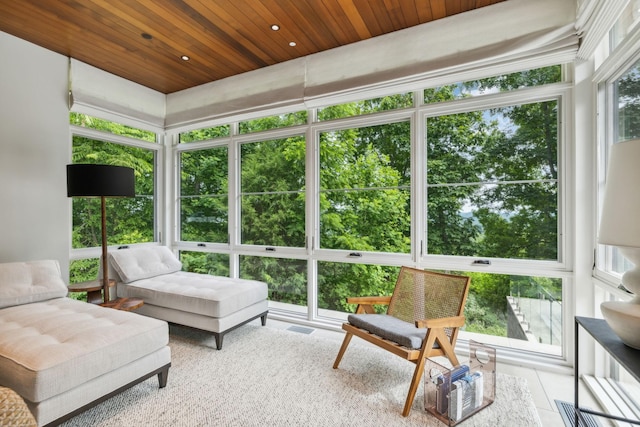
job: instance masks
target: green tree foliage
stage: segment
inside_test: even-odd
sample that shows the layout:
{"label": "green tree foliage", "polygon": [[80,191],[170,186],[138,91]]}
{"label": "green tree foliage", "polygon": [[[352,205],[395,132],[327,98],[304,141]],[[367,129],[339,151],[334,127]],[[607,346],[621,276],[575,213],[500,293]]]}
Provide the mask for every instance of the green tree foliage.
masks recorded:
{"label": "green tree foliage", "polygon": [[180,213],[181,239],[185,241],[211,242],[224,243],[228,242],[228,149],[226,146],[200,150],[180,152]]}
{"label": "green tree foliage", "polygon": [[269,284],[269,300],[274,301],[284,302],[305,307],[307,304],[307,275],[306,260],[300,260],[263,257],[240,256],[240,269],[241,277],[244,278],[263,281]]}
{"label": "green tree foliage", "polygon": [[412,93],[405,93],[366,100],[326,107],[318,110],[318,120],[323,121],[332,120],[349,117],[358,116],[380,112],[400,109],[413,106],[413,97]]}
{"label": "green tree foliage", "polygon": [[241,227],[243,243],[276,246],[305,247],[305,161],[306,145],[304,137],[292,137],[286,139],[248,143],[241,146]]}
{"label": "green tree foliage", "polygon": [[[408,253],[410,249],[410,187],[411,183],[410,162],[410,123],[402,122],[320,133],[320,244],[322,248],[361,251]],[[354,307],[348,306],[345,301],[347,296],[362,295],[389,295],[393,288],[398,268],[373,265],[332,263],[319,263],[319,276],[318,308],[352,312]],[[404,94],[329,107],[319,113],[320,120],[328,120],[402,108],[413,105],[411,94]]]}
{"label": "green tree foliage", "polygon": [[106,120],[93,117],[83,114],[71,112],[70,115],[70,124],[93,129],[117,135],[125,136],[150,142],[156,142],[156,134],[152,132],[124,125]]}
{"label": "green tree foliage", "polygon": [[[545,260],[558,259],[558,105],[556,100],[426,118],[427,254]],[[315,248],[396,253],[411,252],[411,126],[408,120],[377,125],[322,131],[319,135],[319,181],[320,239]],[[308,244],[305,227],[307,142],[304,135],[262,141],[260,131],[306,124],[308,119],[306,110],[239,123],[241,134],[256,133],[255,141],[243,143],[240,148],[240,193],[241,243],[248,245],[301,248]],[[209,243],[229,243],[228,150],[227,146],[180,151],[181,240]],[[515,292],[522,296],[561,298],[561,280],[480,273],[466,273],[472,276],[472,287],[466,309],[467,330],[506,336],[506,296]],[[352,312],[344,300],[350,295],[390,295],[399,268],[355,263],[318,262],[318,308]],[[308,305],[307,260],[282,258],[276,250],[272,257],[240,256],[240,276],[268,282],[270,300],[304,306]],[[550,67],[425,90],[425,102],[447,102],[497,91],[511,91],[560,81],[560,67]],[[153,155],[148,152],[80,138],[74,138],[74,160],[133,166],[141,180],[137,194],[153,195]],[[115,217],[109,233],[113,242],[124,243],[151,239],[153,215],[152,206],[123,200],[123,207],[109,206]],[[412,93],[332,106],[318,110],[318,120],[327,121],[413,106]],[[95,204],[74,211],[74,247],[98,246]],[[193,251],[180,254],[185,270],[227,275],[229,256]],[[229,136],[229,125],[181,134],[181,142],[209,140]],[[631,79],[621,81],[621,90],[633,91]],[[628,100],[628,111],[635,107],[633,99]]]}
{"label": "green tree foliage", "polygon": [[209,253],[202,252],[182,251],[180,254],[181,261],[183,265],[183,270],[203,274],[209,274],[227,277],[229,277],[229,256],[225,254]]}
{"label": "green tree foliage", "polygon": [[640,138],[640,61],[632,68],[615,82],[618,94],[618,119],[613,121],[618,123],[618,141],[623,141],[638,138]]}
{"label": "green tree foliage", "polygon": [[[72,163],[79,163],[115,165],[134,168],[136,197],[130,198],[106,198],[107,237],[109,245],[122,245],[153,241],[155,225],[154,198],[154,151],[77,136],[73,136]],[[99,198],[85,198],[75,197],[73,201],[73,209],[72,248],[101,247],[101,207]],[[71,123],[115,134],[124,135],[155,142],[155,135],[151,136],[145,131],[132,129],[125,126],[75,113],[71,113]],[[94,280],[97,276],[98,262],[76,262],[76,268],[72,269],[71,281]]]}
{"label": "green tree foliage", "polygon": [[474,292],[469,293],[465,307],[465,322],[464,331],[486,334],[497,336],[506,336],[506,332],[504,310],[489,306],[484,305],[481,301],[482,291],[476,288],[474,283]]}
{"label": "green tree foliage", "polygon": [[[319,262],[318,268],[319,272],[318,279],[319,295],[318,307],[346,312],[354,312],[356,307],[345,303],[347,297],[366,295],[391,295],[399,271],[399,267],[394,267],[375,265],[354,264]],[[377,312],[383,312],[387,307],[376,307]]]}
{"label": "green tree foliage", "polygon": [[257,132],[299,125],[306,124],[307,120],[307,111],[300,111],[296,112],[272,116],[246,121],[240,122],[239,127],[239,131],[241,134]]}
{"label": "green tree foliage", "polygon": [[[556,101],[546,101],[427,119],[428,239],[428,252],[441,254],[509,258],[556,260],[558,256],[557,178],[558,110]],[[472,287],[466,312],[468,330],[499,335],[505,335],[506,298],[523,278],[469,273],[472,277]],[[560,67],[556,66],[507,75],[424,91],[427,102],[441,102],[498,90],[508,91],[560,81]],[[534,283],[527,283],[528,288],[542,288],[561,299],[561,282],[536,278]],[[470,216],[459,216],[465,205],[472,207]]]}
{"label": "green tree foliage", "polygon": [[185,143],[209,140],[211,140],[223,137],[228,137],[230,134],[230,125],[221,125],[216,127],[199,129],[183,133],[180,134],[180,143]]}
{"label": "green tree foliage", "polygon": [[[459,215],[468,201],[475,193],[477,186],[468,184],[478,182],[486,169],[480,158],[482,154],[481,148],[490,131],[485,128],[479,112],[443,116],[427,119],[427,252],[431,254],[442,254],[464,256],[475,255],[475,242],[482,232],[478,223],[471,217],[466,217]],[[444,88],[445,92],[452,88]]]}
{"label": "green tree foliage", "polygon": [[[400,165],[400,171],[393,167],[390,157],[387,153],[391,145],[400,146],[409,145],[409,122],[397,124],[322,133],[320,137],[320,185],[321,227],[320,244],[322,248],[364,251],[408,252],[410,243],[409,237],[410,223],[409,176],[402,176],[408,169],[408,165]],[[388,126],[393,126],[394,133],[389,131]]]}

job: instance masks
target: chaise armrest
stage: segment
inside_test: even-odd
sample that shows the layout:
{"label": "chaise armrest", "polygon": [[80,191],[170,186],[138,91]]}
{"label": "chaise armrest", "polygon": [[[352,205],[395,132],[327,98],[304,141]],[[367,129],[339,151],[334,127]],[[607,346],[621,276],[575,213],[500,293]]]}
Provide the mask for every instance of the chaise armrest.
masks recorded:
{"label": "chaise armrest", "polygon": [[388,305],[391,300],[391,296],[368,296],[364,297],[350,297],[346,299],[346,302],[350,304],[358,304],[355,314],[360,314],[364,313],[375,314],[375,309],[374,311],[373,305]]}

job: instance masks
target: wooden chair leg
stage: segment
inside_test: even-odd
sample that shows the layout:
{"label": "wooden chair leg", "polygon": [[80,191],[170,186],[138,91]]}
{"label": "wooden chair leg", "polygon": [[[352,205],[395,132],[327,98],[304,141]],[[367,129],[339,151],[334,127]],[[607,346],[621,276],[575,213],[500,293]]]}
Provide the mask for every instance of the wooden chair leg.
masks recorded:
{"label": "wooden chair leg", "polygon": [[444,332],[445,331],[438,331],[437,338],[436,340],[441,349],[444,353],[444,355],[450,362],[454,367],[460,364],[454,350],[450,342],[447,338],[448,338]]}
{"label": "wooden chair leg", "polygon": [[333,365],[333,369],[337,369],[340,362],[350,342],[353,335],[353,334],[347,332],[344,339],[341,347]]}
{"label": "wooden chair leg", "polygon": [[418,387],[422,378],[426,361],[426,358],[422,357],[417,361],[413,376],[408,393],[404,408],[402,414],[405,417],[409,415]]}

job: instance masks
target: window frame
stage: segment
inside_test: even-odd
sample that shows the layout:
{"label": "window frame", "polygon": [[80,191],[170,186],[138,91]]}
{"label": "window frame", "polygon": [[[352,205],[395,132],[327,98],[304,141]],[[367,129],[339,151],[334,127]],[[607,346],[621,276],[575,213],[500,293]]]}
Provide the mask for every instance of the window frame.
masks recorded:
{"label": "window frame", "polygon": [[[230,137],[221,137],[211,140],[195,141],[187,143],[179,143],[174,151],[175,177],[175,185],[172,186],[175,192],[175,199],[174,214],[176,219],[175,224],[175,237],[174,241],[179,241],[182,245],[186,245],[181,249],[188,250],[187,246],[194,246],[198,248],[208,247],[210,245],[218,250],[228,248],[230,244],[230,235],[227,243],[221,242],[205,242],[193,240],[182,240],[181,237],[182,232],[180,223],[181,219],[181,202],[182,198],[181,193],[181,154],[187,152],[203,151],[208,149],[227,148],[227,164],[231,163],[230,159],[233,155],[230,151],[229,143]],[[229,223],[231,199],[231,194],[227,193],[229,204],[227,212],[227,223]],[[178,134],[175,138],[179,138]],[[229,192],[229,185],[227,190]]]}
{"label": "window frame", "polygon": [[[323,121],[317,121],[316,108],[353,101],[354,93],[345,94],[344,98],[328,97],[324,103],[317,99],[308,105],[308,123],[304,125],[239,135],[237,122],[230,121],[231,134],[228,138],[174,145],[175,152],[190,149],[206,148],[214,144],[229,143],[229,214],[230,244],[223,246],[206,243],[206,247],[197,247],[196,243],[175,240],[175,249],[226,253],[230,255],[229,273],[231,277],[239,277],[239,258],[246,255],[278,258],[303,259],[307,261],[307,310],[281,303],[269,304],[272,315],[300,322],[332,328],[339,328],[342,314],[318,308],[318,262],[329,262],[399,266],[405,265],[447,271],[466,271],[536,277],[550,277],[562,280],[562,299],[568,303],[563,306],[562,321],[563,344],[559,350],[560,355],[532,352],[507,346],[501,347],[506,357],[523,357],[535,363],[547,363],[554,358],[554,363],[567,364],[570,352],[571,326],[574,310],[572,305],[573,251],[574,232],[567,222],[573,210],[573,165],[567,162],[571,157],[573,130],[573,110],[571,106],[573,86],[571,64],[562,64],[562,81],[542,86],[531,87],[432,104],[415,103],[414,107]],[[473,257],[460,257],[441,255],[425,255],[421,251],[425,230],[425,150],[426,117],[543,101],[556,101],[558,106],[558,249],[559,257],[558,261],[493,259],[490,266],[472,265]],[[380,252],[359,252],[357,257],[350,257],[350,250],[319,249],[319,137],[321,132],[379,125],[406,120],[410,120],[411,156],[411,248],[408,254],[392,254]],[[263,245],[244,245],[240,243],[239,214],[240,144],[247,142],[275,139],[304,134],[306,139],[306,244],[304,248],[276,247],[274,251]],[[422,99],[424,89],[430,85],[452,84],[460,80],[460,75],[451,75],[446,81],[424,82],[414,88],[414,99]],[[384,95],[378,90],[371,96],[359,92],[359,99],[366,99]],[[465,76],[467,80],[485,77],[480,72],[473,77]],[[388,89],[388,91],[407,92],[402,87]],[[180,129],[173,129],[177,141]],[[536,67],[555,64],[536,63]],[[260,111],[254,117],[261,117],[266,114]],[[180,171],[176,170],[174,175],[178,180]],[[175,230],[180,224],[174,223]],[[196,128],[191,124],[189,130]]]}
{"label": "window frame", "polygon": [[[164,144],[163,131],[156,129],[156,141],[152,142],[102,131],[77,125],[69,124],[69,145],[71,154],[73,143],[73,138],[77,136],[119,145],[152,151],[154,155],[154,199],[153,204],[154,210],[153,231],[154,241],[148,242],[131,244],[126,246],[138,246],[162,244],[168,233],[163,233],[162,224],[166,223],[164,211],[160,208],[164,205],[164,184],[161,178],[164,174]],[[101,257],[101,246],[86,248],[74,248],[70,246],[69,253],[70,261]],[[114,121],[113,118],[106,118],[91,113],[81,112],[100,119]],[[118,249],[119,244],[108,245],[108,251]],[[129,123],[117,122],[122,125],[133,126]],[[140,129],[151,131],[148,126]],[[70,221],[72,221],[72,212],[70,207]]]}
{"label": "window frame", "polygon": [[640,53],[636,48],[633,55],[624,54],[629,51],[625,45],[625,40],[640,48],[640,27],[636,26],[631,35],[623,41],[621,45],[603,63],[594,76],[594,84],[597,96],[597,109],[604,114],[599,114],[597,124],[598,129],[597,136],[596,183],[596,201],[595,258],[593,276],[596,281],[606,292],[605,299],[628,299],[629,295],[617,288],[622,276],[622,272],[617,272],[612,269],[615,248],[610,245],[604,245],[597,242],[598,229],[604,196],[609,151],[612,145],[619,141],[618,124],[615,120],[617,96],[614,84],[640,61]]}
{"label": "window frame", "polygon": [[[320,247],[321,228],[320,200],[320,133],[338,131],[405,122],[409,121],[411,152],[413,153],[415,126],[414,119],[415,115],[412,109],[393,110],[312,123],[310,127],[313,137],[313,159],[312,159],[314,175],[307,179],[313,180],[313,187],[312,210],[309,214],[312,224],[313,232],[312,236],[313,244],[311,248],[317,260],[326,261],[335,261],[339,258],[346,258],[355,263],[374,264],[389,263],[398,266],[415,261],[413,249],[408,253],[397,253],[362,251],[355,251],[343,249],[329,249]],[[414,186],[414,176],[413,155],[411,160],[411,205],[414,206],[413,198]],[[413,232],[411,232],[411,239],[413,248]],[[359,256],[351,255],[358,252]],[[410,216],[413,218],[413,208]]]}
{"label": "window frame", "polygon": [[[563,276],[572,269],[572,249],[569,242],[573,241],[571,229],[567,223],[570,212],[568,198],[571,193],[570,167],[567,163],[569,134],[566,124],[571,122],[570,109],[565,106],[571,98],[571,87],[569,83],[563,82],[546,85],[542,87],[519,89],[514,91],[492,94],[435,104],[424,105],[420,110],[420,125],[426,128],[426,122],[430,117],[478,111],[494,108],[548,101],[556,101],[558,106],[558,233],[558,260],[539,260],[491,258],[491,273],[539,276],[539,270],[553,271]],[[423,249],[427,238],[426,221],[426,183],[421,192],[423,198],[419,206],[425,207],[421,211],[422,219],[415,225],[420,227],[420,255],[419,262],[424,265],[441,265],[458,270],[485,271],[486,267],[469,265],[474,259],[486,259],[482,257],[475,257],[425,254]],[[426,148],[423,148],[425,162],[419,166],[423,169],[423,182],[426,182]],[[426,136],[426,130],[423,130],[424,134],[423,141]]]}

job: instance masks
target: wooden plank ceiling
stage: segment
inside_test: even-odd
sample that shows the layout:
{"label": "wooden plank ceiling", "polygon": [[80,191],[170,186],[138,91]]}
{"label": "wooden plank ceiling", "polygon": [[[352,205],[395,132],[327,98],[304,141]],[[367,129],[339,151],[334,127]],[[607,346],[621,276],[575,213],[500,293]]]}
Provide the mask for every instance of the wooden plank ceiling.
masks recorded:
{"label": "wooden plank ceiling", "polygon": [[[504,1],[498,0],[136,0],[0,0],[0,30],[48,49],[73,58],[163,93],[170,93],[245,72],[330,49]],[[273,23],[281,27],[277,32],[271,29]],[[189,56],[189,61],[181,59],[183,55]]]}

